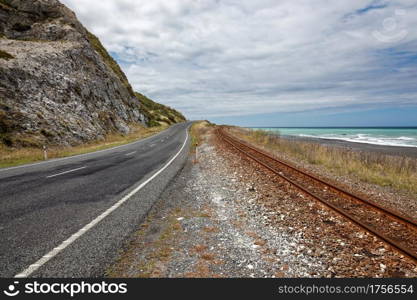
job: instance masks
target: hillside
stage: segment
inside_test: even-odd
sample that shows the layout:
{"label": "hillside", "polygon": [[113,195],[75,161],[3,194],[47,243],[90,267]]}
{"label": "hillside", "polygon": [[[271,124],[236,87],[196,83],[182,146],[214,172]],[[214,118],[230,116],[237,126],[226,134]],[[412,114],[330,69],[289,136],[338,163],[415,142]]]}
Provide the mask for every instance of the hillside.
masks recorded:
{"label": "hillside", "polygon": [[142,105],[141,109],[143,113],[149,121],[148,124],[150,126],[171,125],[176,123],[185,121],[185,117],[181,113],[170,107],[157,103],[145,96],[139,93],[134,93],[139,100]]}
{"label": "hillside", "polygon": [[40,146],[44,144],[55,145],[76,145],[104,138],[111,133],[129,134],[132,127],[139,125],[150,126],[180,122],[185,119],[181,114],[134,92],[126,76],[116,62],[108,53],[97,37],[85,29],[73,12],[56,0],[0,0],[0,142],[8,146]]}

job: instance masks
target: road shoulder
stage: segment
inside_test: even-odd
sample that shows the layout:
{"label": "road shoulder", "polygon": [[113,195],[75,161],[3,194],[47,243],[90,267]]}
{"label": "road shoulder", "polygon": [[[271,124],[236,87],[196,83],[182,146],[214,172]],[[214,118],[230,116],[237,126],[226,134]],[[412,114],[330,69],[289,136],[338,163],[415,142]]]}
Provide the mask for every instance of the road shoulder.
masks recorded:
{"label": "road shoulder", "polygon": [[[108,266],[114,262],[120,250],[144,220],[166,186],[176,177],[178,173],[183,167],[189,153],[190,139],[188,138],[181,151],[178,149],[178,155],[164,170],[145,185],[140,190],[133,194],[121,205],[84,234],[32,274],[33,277],[73,277],[77,278],[94,277],[102,277]],[[135,190],[156,173],[150,173],[134,186],[131,187],[119,195],[117,199],[121,199]],[[166,162],[160,166],[165,166]]]}
{"label": "road shoulder", "polygon": [[112,277],[347,277],[370,276],[374,277],[415,276],[417,272],[414,266],[368,234],[357,229],[337,215],[277,182],[267,183],[269,175],[221,144],[214,135],[214,130],[209,128],[200,132],[199,145],[195,155],[189,158],[184,168],[163,193],[143,224],[138,228],[130,242],[120,254],[117,262],[108,269],[106,275]]}

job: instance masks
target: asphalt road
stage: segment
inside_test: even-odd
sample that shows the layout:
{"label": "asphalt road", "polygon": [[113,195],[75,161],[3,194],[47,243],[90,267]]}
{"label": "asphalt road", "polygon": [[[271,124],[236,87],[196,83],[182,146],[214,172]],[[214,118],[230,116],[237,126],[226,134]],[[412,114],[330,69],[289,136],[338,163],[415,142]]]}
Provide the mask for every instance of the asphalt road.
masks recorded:
{"label": "asphalt road", "polygon": [[101,277],[110,263],[114,261],[118,251],[137,228],[164,188],[182,167],[188,153],[189,139],[186,132],[190,123],[180,123],[152,137],[130,144],[98,152],[9,169],[0,169],[0,277],[11,277],[22,274],[32,277]]}

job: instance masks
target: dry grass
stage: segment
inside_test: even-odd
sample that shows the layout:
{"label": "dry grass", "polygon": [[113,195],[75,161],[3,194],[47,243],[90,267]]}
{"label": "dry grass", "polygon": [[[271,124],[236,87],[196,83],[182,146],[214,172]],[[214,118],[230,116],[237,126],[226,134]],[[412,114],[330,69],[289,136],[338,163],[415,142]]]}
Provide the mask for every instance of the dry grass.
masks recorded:
{"label": "dry grass", "polygon": [[273,153],[281,152],[311,164],[320,165],[339,175],[350,175],[364,182],[376,184],[382,186],[388,186],[398,190],[413,194],[417,194],[417,159],[408,157],[386,155],[373,152],[350,151],[346,149],[301,141],[288,140],[261,130],[249,130],[237,128],[231,128],[233,134],[247,141],[261,146]]}
{"label": "dry grass", "polygon": [[[115,134],[108,134],[105,139],[101,141],[96,141],[78,146],[68,147],[52,147],[48,149],[48,159],[65,157],[75,155],[87,153],[105,149],[125,144],[148,137],[161,131],[168,127],[164,126],[146,128],[141,126],[137,126],[133,128],[131,133],[127,135]],[[24,148],[16,148],[0,145],[0,167],[9,167],[44,160],[43,149],[26,147]]]}
{"label": "dry grass", "polygon": [[266,245],[267,241],[266,241],[262,239],[257,239],[254,243],[255,245],[260,246],[261,246],[261,247]]}
{"label": "dry grass", "polygon": [[191,127],[190,133],[192,140],[192,142],[191,142],[193,150],[195,151],[195,149],[200,143],[200,136],[206,132],[211,124],[207,121],[198,121],[200,122],[195,122]]}
{"label": "dry grass", "polygon": [[195,122],[191,127],[190,131],[191,141],[191,153],[196,155],[194,156],[193,162],[194,164],[198,163],[198,158],[197,147],[199,146],[200,142],[200,137],[208,130],[210,126],[214,126],[214,125],[207,121],[198,121],[200,122]]}
{"label": "dry grass", "polygon": [[215,254],[211,253],[203,253],[201,256],[202,259],[206,260],[211,261],[215,259]]}
{"label": "dry grass", "polygon": [[219,232],[219,229],[215,227],[211,226],[207,226],[203,228],[203,231],[207,233],[215,233]]}
{"label": "dry grass", "polygon": [[191,250],[191,252],[200,253],[208,249],[209,248],[205,245],[197,244],[199,245],[195,245]]}

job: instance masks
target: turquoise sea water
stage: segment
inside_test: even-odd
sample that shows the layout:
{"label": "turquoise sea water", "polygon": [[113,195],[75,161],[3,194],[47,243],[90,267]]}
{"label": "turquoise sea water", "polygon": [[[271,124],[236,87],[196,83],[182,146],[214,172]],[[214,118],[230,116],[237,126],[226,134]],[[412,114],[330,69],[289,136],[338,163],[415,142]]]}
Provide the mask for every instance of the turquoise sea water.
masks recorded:
{"label": "turquoise sea water", "polygon": [[274,133],[278,133],[282,135],[305,137],[310,137],[326,139],[333,139],[359,143],[364,143],[380,145],[398,146],[417,147],[417,127],[403,128],[384,128],[379,128],[252,128],[255,129],[259,129]]}

